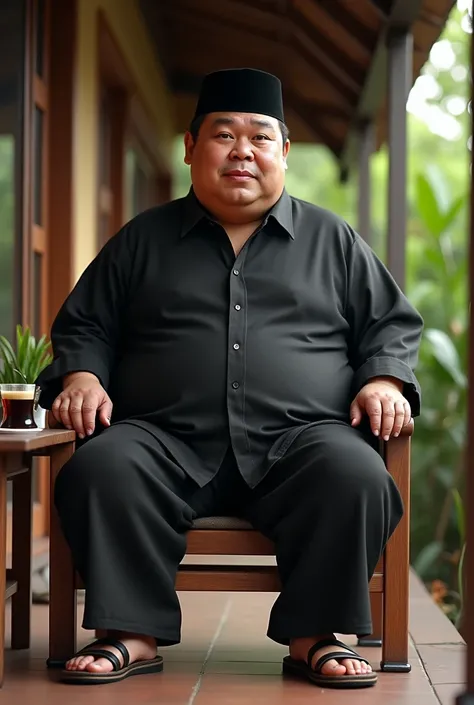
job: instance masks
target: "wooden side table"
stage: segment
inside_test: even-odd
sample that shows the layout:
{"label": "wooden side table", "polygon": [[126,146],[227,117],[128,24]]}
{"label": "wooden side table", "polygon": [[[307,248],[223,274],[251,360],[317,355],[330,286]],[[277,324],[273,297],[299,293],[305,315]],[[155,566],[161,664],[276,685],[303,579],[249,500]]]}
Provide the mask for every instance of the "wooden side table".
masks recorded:
{"label": "wooden side table", "polygon": [[[11,597],[12,601],[12,649],[29,649],[30,641],[31,585],[32,515],[32,457],[37,456],[50,456],[51,478],[55,477],[62,466],[74,452],[76,435],[74,431],[48,429],[43,431],[19,433],[0,433],[0,688],[3,684],[4,674],[4,665],[5,601]],[[6,570],[7,480],[13,480],[12,543],[12,569]]]}

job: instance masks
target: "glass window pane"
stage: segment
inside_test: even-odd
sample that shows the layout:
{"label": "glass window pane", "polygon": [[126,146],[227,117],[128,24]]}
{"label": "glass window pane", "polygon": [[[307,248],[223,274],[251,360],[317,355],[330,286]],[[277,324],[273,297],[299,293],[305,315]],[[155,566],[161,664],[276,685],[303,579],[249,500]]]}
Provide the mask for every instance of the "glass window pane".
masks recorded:
{"label": "glass window pane", "polygon": [[23,0],[2,0],[0,18],[0,60],[2,88],[0,106],[0,333],[12,338],[15,324],[19,321],[21,306],[21,265],[22,161],[23,157],[22,150],[23,96],[22,91],[24,67],[24,43],[25,11]]}
{"label": "glass window pane", "polygon": [[36,16],[35,18],[36,22],[35,33],[36,37],[35,44],[35,68],[36,74],[40,77],[44,77],[44,49],[45,41],[44,43],[45,23],[45,0],[37,0],[36,7]]}
{"label": "glass window pane", "polygon": [[35,106],[34,116],[33,171],[34,217],[34,222],[38,225],[42,225],[42,206],[43,184],[42,176],[43,158],[43,121],[44,117],[41,109]]}
{"label": "glass window pane", "polygon": [[33,256],[33,330],[34,334],[38,339],[44,332],[41,325],[41,313],[42,291],[42,254],[35,252]]}

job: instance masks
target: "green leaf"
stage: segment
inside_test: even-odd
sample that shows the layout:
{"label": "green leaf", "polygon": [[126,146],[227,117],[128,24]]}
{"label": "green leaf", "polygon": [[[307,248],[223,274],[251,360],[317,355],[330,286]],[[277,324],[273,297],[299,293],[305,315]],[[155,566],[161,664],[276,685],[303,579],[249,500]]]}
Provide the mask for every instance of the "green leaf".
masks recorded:
{"label": "green leaf", "polygon": [[17,353],[16,355],[11,344],[6,338],[0,336],[0,361],[3,360],[3,371],[0,371],[0,380],[4,383],[34,383],[42,370],[54,361],[50,351],[50,343],[45,334],[37,341],[27,326],[24,330],[19,324],[16,328],[16,337]]}
{"label": "green leaf", "polygon": [[441,366],[450,376],[457,385],[463,389],[467,387],[467,378],[461,367],[460,357],[454,344],[450,337],[444,331],[437,329],[429,329],[425,331],[425,338],[431,346],[432,350],[432,354]]}
{"label": "green leaf", "polygon": [[463,207],[465,207],[467,203],[467,196],[468,195],[464,194],[459,197],[453,201],[448,209],[444,214],[443,219],[443,230],[446,230],[450,228],[456,219]]}
{"label": "green leaf", "polygon": [[443,546],[441,542],[433,541],[427,545],[422,549],[414,562],[414,569],[421,578],[425,577],[434,566],[438,560],[443,550]]}
{"label": "green leaf", "polygon": [[439,167],[438,163],[430,163],[425,169],[425,173],[434,192],[441,211],[446,212],[452,202],[452,198],[450,184],[445,171]]}
{"label": "green leaf", "polygon": [[464,607],[464,580],[465,582],[464,573],[464,567],[466,551],[467,544],[465,542],[462,547],[461,554],[458,567],[458,589],[460,597],[461,607],[461,615]]}
{"label": "green leaf", "polygon": [[416,182],[416,204],[418,213],[427,229],[430,234],[435,237],[439,236],[443,230],[444,224],[444,215],[438,202],[434,188],[426,176],[422,174],[418,174]]}
{"label": "green leaf", "polygon": [[456,518],[457,522],[457,527],[459,532],[462,546],[465,542],[466,538],[465,534],[466,530],[465,513],[462,499],[458,489],[454,488],[452,491],[454,501]]}
{"label": "green leaf", "polygon": [[14,361],[16,356],[12,347],[9,341],[4,337],[0,335],[0,353],[2,357],[5,362],[10,362]]}
{"label": "green leaf", "polygon": [[22,327],[19,324],[16,329],[17,339],[17,367],[20,372],[24,375],[25,371],[25,361],[27,357],[29,345],[30,335],[29,327],[23,331]]}

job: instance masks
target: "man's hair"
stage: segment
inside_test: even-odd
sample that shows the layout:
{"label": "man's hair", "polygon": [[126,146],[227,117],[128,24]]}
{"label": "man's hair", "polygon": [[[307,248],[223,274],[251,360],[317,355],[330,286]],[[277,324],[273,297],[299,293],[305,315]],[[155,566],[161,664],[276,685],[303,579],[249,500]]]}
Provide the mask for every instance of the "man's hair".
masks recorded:
{"label": "man's hair", "polygon": [[[202,115],[194,119],[191,123],[189,130],[194,142],[197,140],[199,133],[201,127],[203,123],[206,116]],[[282,135],[283,147],[289,138],[289,130],[286,124],[278,119],[278,124]]]}

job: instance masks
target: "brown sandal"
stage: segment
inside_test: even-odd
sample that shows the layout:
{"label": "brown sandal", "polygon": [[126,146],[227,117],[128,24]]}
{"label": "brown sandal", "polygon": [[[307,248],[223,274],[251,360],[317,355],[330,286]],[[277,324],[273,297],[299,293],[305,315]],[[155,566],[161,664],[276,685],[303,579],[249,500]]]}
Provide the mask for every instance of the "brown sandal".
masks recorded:
{"label": "brown sandal", "polygon": [[[337,639],[326,639],[318,642],[309,649],[307,661],[297,660],[289,656],[283,658],[283,673],[303,678],[323,688],[361,688],[374,686],[378,680],[375,673],[371,673],[352,675],[337,675],[333,676],[322,674],[321,669],[327,662],[333,659],[338,661],[348,658],[369,664],[369,662]],[[314,653],[327,646],[334,646],[348,651],[333,651],[322,656],[312,669],[311,664]]]}
{"label": "brown sandal", "polygon": [[[63,669],[60,677],[61,681],[73,684],[84,685],[92,685],[117,682],[134,675],[157,673],[163,671],[163,658],[158,655],[152,659],[134,662],[130,664],[130,654],[124,644],[120,641],[109,638],[104,638],[96,641],[83,649],[76,654],[76,657],[90,655],[99,658],[105,658],[113,665],[113,671],[108,673],[92,673],[88,671],[75,671]],[[123,665],[122,667],[117,656],[113,653],[104,649],[95,648],[106,645],[111,646],[117,649],[121,654],[123,658]]]}

